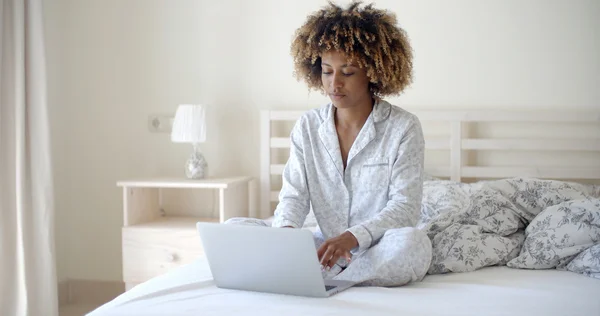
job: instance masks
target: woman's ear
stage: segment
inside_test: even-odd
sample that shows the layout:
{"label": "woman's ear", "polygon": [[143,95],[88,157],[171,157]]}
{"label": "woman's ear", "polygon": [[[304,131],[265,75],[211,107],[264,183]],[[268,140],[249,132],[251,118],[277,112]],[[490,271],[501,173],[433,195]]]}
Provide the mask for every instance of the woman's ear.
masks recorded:
{"label": "woman's ear", "polygon": [[377,98],[376,88],[374,87],[376,87],[374,83],[370,82],[368,84],[368,88],[370,93],[373,98]]}

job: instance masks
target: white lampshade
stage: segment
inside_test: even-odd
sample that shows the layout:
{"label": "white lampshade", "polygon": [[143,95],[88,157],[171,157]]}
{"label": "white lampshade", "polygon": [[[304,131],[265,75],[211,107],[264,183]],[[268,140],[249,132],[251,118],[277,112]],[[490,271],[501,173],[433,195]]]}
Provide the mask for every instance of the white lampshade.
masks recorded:
{"label": "white lampshade", "polygon": [[184,104],[178,106],[173,124],[171,135],[171,139],[173,142],[194,143],[200,143],[206,141],[206,133],[205,110],[202,105],[196,105]]}

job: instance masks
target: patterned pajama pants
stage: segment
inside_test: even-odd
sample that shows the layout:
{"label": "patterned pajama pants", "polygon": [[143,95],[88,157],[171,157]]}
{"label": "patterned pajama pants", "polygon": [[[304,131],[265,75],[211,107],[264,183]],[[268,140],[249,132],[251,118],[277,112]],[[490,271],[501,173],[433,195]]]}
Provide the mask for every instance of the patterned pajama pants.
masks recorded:
{"label": "patterned pajama pants", "polygon": [[[407,227],[388,230],[377,243],[365,251],[353,257],[351,263],[347,264],[345,259],[340,259],[330,272],[324,274],[325,278],[353,281],[363,286],[399,286],[422,280],[429,268],[432,257],[432,249],[431,242],[425,233],[415,228]],[[224,224],[262,226],[269,226],[264,220],[250,218],[232,218]],[[313,233],[316,249],[320,247],[325,240],[322,234],[318,231]]]}

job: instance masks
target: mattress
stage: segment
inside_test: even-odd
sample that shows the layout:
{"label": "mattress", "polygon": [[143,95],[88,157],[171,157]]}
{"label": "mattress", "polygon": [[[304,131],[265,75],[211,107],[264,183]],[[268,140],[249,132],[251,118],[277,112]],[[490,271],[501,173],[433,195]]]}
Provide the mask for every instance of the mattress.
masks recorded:
{"label": "mattress", "polygon": [[372,287],[355,287],[328,298],[311,298],[222,289],[215,287],[206,259],[199,259],[195,262],[181,267],[141,284],[88,314],[88,316],[141,315],[301,315],[492,315],[587,315],[600,315],[600,280],[565,271],[552,270],[526,270],[503,267],[488,267],[472,272],[429,275],[421,282],[394,288]]}

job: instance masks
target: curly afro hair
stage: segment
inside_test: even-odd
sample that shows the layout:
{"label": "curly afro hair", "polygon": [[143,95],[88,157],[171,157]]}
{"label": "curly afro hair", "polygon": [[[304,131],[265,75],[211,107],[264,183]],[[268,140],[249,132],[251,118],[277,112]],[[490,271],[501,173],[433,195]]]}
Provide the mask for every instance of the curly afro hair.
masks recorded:
{"label": "curly afro hair", "polygon": [[365,70],[370,82],[369,88],[373,96],[380,97],[398,95],[402,93],[404,89],[412,83],[412,49],[406,32],[398,26],[395,14],[386,11],[373,8],[373,4],[360,8],[362,1],[353,1],[346,10],[332,3],[309,16],[303,25],[297,29],[291,47],[291,54],[294,61],[295,75],[298,80],[305,80],[310,89],[322,91],[321,72],[321,56],[325,51],[334,50],[344,52],[349,60]]}

